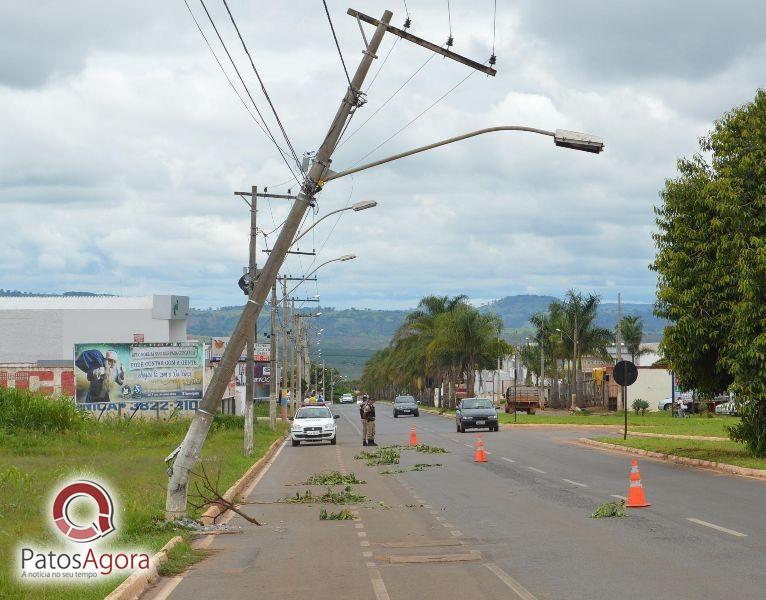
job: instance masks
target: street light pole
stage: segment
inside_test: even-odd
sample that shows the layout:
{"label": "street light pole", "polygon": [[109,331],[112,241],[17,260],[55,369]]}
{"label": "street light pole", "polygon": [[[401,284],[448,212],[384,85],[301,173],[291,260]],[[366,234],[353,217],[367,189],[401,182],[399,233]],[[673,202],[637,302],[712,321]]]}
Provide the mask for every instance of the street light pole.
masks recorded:
{"label": "street light pole", "polygon": [[167,520],[173,520],[186,516],[189,473],[199,459],[201,450],[210,428],[217,406],[234,371],[240,355],[246,344],[248,333],[252,330],[307,210],[314,205],[314,196],[321,188],[320,181],[330,165],[332,154],[351,114],[359,104],[359,94],[367,74],[377,53],[392,16],[391,11],[385,11],[370,41],[326,135],[306,176],[300,193],[294,202],[260,276],[256,281],[240,318],[206,391],[184,439],[178,449],[167,458],[167,462],[173,461],[167,488],[165,513]]}

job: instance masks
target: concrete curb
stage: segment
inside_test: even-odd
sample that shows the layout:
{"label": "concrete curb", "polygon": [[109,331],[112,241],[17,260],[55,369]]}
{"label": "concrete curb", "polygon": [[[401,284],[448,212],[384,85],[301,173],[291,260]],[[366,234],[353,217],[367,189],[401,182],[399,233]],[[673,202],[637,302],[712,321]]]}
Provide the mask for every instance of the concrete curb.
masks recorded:
{"label": "concrete curb", "polygon": [[674,434],[665,434],[645,432],[636,432],[628,430],[628,435],[633,437],[656,438],[672,439],[691,440],[716,441],[729,441],[729,438],[713,436],[697,436]]}
{"label": "concrete curb", "polygon": [[104,599],[107,600],[134,600],[140,597],[147,588],[159,578],[158,567],[168,560],[168,554],[172,548],[183,541],[183,537],[176,536],[168,542],[156,553],[152,557],[150,561],[150,568],[148,572],[134,572]]}
{"label": "concrete curb", "polygon": [[686,466],[704,468],[724,473],[733,475],[766,479],[766,470],[756,469],[699,459],[695,459],[640,449],[602,442],[586,438],[581,438],[577,441],[585,445],[623,452],[627,454],[650,457]]}
{"label": "concrete curb", "polygon": [[[151,559],[150,569],[147,573],[137,572],[133,573],[105,598],[105,600],[137,600],[159,577],[158,566],[167,561],[169,551],[179,543],[183,541],[183,537],[176,536],[163,546]],[[225,493],[224,497],[230,501],[243,491],[256,475],[271,458],[286,437],[282,435],[275,440],[264,455],[249,468]],[[221,514],[221,507],[215,506],[205,511],[199,519],[205,525],[212,523],[215,518]]]}

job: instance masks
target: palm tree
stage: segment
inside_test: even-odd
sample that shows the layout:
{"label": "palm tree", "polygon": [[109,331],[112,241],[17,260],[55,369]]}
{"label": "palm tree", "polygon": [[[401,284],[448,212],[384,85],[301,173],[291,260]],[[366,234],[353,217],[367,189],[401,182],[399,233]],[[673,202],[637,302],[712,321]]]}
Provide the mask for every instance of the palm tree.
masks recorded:
{"label": "palm tree", "polygon": [[550,309],[553,318],[557,325],[556,330],[562,333],[561,340],[565,356],[571,358],[572,398],[572,409],[576,407],[576,390],[577,372],[581,370],[583,354],[594,355],[606,360],[611,360],[607,347],[613,342],[613,333],[608,329],[596,325],[597,312],[600,301],[600,296],[591,293],[586,296],[573,290],[569,290],[564,300],[552,303]]}
{"label": "palm tree", "polygon": [[621,319],[621,336],[631,357],[631,361],[635,363],[637,358],[650,352],[647,348],[641,348],[641,344],[643,339],[643,323],[640,317],[633,315],[627,315]]}
{"label": "palm tree", "polygon": [[476,370],[494,368],[498,357],[508,353],[508,345],[499,337],[502,330],[502,320],[498,315],[484,314],[462,302],[451,311],[443,314],[436,321],[436,335],[429,348],[430,353],[451,365],[452,376],[464,376],[467,392],[471,394],[474,388]]}

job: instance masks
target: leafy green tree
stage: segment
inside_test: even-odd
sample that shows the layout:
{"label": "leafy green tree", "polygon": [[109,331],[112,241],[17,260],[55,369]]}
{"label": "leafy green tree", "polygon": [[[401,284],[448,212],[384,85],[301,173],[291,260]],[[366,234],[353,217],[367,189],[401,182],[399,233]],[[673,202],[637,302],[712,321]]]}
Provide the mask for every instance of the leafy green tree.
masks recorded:
{"label": "leafy green tree", "polygon": [[731,385],[740,394],[742,423],[730,430],[733,439],[744,442],[753,454],[766,456],[766,91],[759,89],[753,101],[734,109],[715,122],[713,131],[700,141],[700,155],[678,161],[678,178],[667,181],[662,193],[663,205],[656,211],[659,230],[655,237],[658,253],[652,268],[658,272],[657,315],[671,320],[663,341],[663,352],[685,388],[694,388],[708,395],[723,391]]}

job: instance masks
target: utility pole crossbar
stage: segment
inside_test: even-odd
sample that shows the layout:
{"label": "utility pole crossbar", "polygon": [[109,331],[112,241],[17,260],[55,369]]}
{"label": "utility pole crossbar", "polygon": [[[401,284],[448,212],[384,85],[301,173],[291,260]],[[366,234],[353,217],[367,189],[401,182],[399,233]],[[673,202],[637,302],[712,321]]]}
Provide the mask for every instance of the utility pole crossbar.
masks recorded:
{"label": "utility pole crossbar", "polygon": [[[302,251],[288,251],[287,254],[293,254],[304,255],[315,256],[316,252],[312,251],[310,252]],[[270,253],[273,251],[270,249],[263,249],[262,251],[265,253]]]}
{"label": "utility pole crossbar", "polygon": [[[256,197],[265,198],[288,199],[293,200],[297,199],[297,196],[289,195],[277,194],[259,193],[254,194]],[[234,192],[234,195],[243,196],[247,196],[251,197],[254,195],[250,192]]]}
{"label": "utility pole crossbar", "polygon": [[[386,31],[406,40],[421,46],[445,57],[475,69],[491,76],[495,76],[497,72],[494,68],[482,64],[446,49],[388,24],[386,24]],[[372,25],[377,26],[381,25],[381,21],[353,9],[349,8],[347,14],[360,20]]]}

